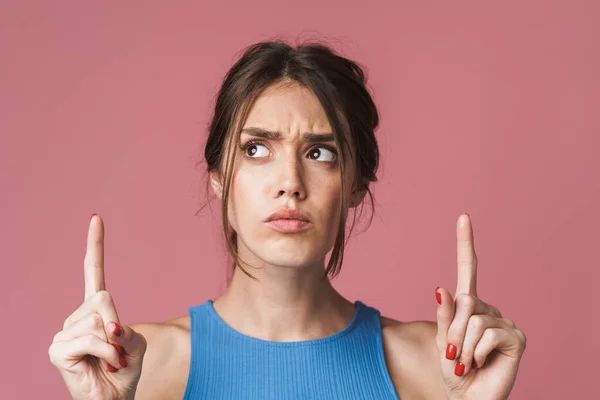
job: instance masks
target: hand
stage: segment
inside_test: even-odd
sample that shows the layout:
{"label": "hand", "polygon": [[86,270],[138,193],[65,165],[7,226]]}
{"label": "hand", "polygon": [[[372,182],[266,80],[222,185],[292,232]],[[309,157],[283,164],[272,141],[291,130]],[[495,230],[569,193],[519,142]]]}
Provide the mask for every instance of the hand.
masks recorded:
{"label": "hand", "polygon": [[56,334],[49,349],[50,360],[62,376],[73,399],[116,400],[133,399],[141,373],[142,363],[147,345],[145,338],[127,326],[120,324],[116,309],[110,294],[105,290],[104,267],[104,228],[102,219],[98,216],[93,215],[90,221],[87,242],[87,249],[84,262],[85,288],[85,302],[65,320],[63,330]]}
{"label": "hand", "polygon": [[506,400],[514,385],[520,361],[526,346],[526,336],[517,329],[513,321],[503,317],[497,308],[484,302],[478,298],[476,286],[477,274],[477,258],[475,252],[472,225],[468,214],[464,214],[459,217],[457,224],[457,255],[458,273],[457,286],[454,301],[448,291],[442,288],[436,289],[436,296],[438,300],[437,321],[438,328],[436,341],[446,393],[449,399]]}

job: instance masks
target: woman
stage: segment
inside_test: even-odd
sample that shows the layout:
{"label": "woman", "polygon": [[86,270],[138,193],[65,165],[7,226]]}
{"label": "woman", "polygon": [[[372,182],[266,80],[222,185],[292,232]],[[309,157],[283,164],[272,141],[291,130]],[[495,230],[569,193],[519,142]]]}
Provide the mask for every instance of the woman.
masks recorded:
{"label": "woman", "polygon": [[221,201],[225,236],[234,261],[232,281],[222,297],[190,308],[188,315],[158,324],[121,325],[109,293],[105,290],[103,266],[103,221],[92,214],[85,263],[85,302],[69,317],[49,348],[50,360],[59,370],[73,399],[144,399],[505,399],[512,390],[526,337],[494,307],[476,298],[476,261],[469,215],[461,215],[457,229],[458,249],[458,284],[455,300],[446,289],[437,288],[438,321],[401,322],[380,316],[379,311],[361,302],[348,301],[331,286],[330,279],[339,273],[342,262],[348,215],[352,213],[351,233],[357,212],[376,177],[379,154],[374,132],[378,124],[378,112],[365,86],[365,78],[360,66],[321,45],[308,44],[293,48],[280,41],[259,43],[250,47],[228,73],[219,93],[205,151],[211,189]]}

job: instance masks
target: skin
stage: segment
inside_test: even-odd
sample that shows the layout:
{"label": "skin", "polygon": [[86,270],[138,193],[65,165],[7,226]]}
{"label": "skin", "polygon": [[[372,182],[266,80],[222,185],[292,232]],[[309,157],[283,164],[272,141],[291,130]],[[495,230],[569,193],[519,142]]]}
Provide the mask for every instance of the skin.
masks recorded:
{"label": "skin", "polygon": [[[280,85],[268,89],[257,99],[244,125],[240,139],[240,146],[252,143],[245,151],[239,150],[235,162],[229,208],[230,224],[238,234],[238,250],[241,258],[253,266],[250,272],[258,279],[252,279],[236,268],[231,284],[223,295],[214,302],[215,309],[235,329],[245,334],[267,340],[280,341],[304,340],[326,336],[341,330],[353,317],[354,305],[336,292],[328,280],[321,281],[326,254],[333,246],[339,219],[336,212],[341,202],[341,178],[334,140],[315,143],[306,142],[301,135],[306,132],[324,134],[332,132],[324,112],[315,97],[309,90],[298,86]],[[285,234],[275,231],[263,222],[274,211],[284,206],[304,211],[313,220],[310,229],[299,233]],[[282,133],[280,139],[266,139],[255,136],[253,128]],[[214,172],[210,178],[215,192],[220,194],[222,186]],[[346,186],[351,187],[352,172],[346,176]],[[365,193],[357,193],[355,199]]]}
{"label": "skin", "polygon": [[[214,301],[215,310],[231,327],[246,335],[273,341],[298,341],[316,339],[335,334],[346,327],[354,314],[354,305],[335,290],[327,280],[321,280],[326,254],[333,247],[338,221],[336,213],[341,200],[341,180],[339,166],[335,162],[335,142],[307,143],[302,136],[305,131],[324,135],[332,130],[317,99],[308,89],[296,85],[277,85],[266,90],[255,102],[243,128],[258,128],[281,132],[278,139],[257,138],[250,134],[241,134],[240,146],[254,139],[257,143],[243,151],[236,147],[237,152],[230,195],[229,222],[238,234],[238,247],[241,258],[252,265],[251,273],[258,279],[254,281],[236,267],[231,284],[223,295]],[[437,321],[402,322],[381,316],[384,353],[387,367],[397,393],[403,399],[506,399],[514,384],[519,363],[527,341],[511,320],[502,317],[498,309],[479,300],[476,290],[477,267],[470,216],[462,214],[457,221],[457,288],[454,298],[445,289],[439,288],[442,302],[437,311]],[[186,387],[190,360],[190,318],[186,315],[162,323],[134,324],[126,328],[144,338],[147,343],[141,376],[137,386],[136,399],[182,399]],[[282,206],[301,209],[312,218],[312,226],[305,232],[286,234],[275,231],[262,222],[269,214]],[[101,278],[87,272],[86,287],[91,293],[104,289],[103,264]],[[365,193],[346,190],[351,206],[359,204]],[[218,175],[213,172],[211,179],[213,190],[220,197],[222,188]],[[456,359],[445,358],[448,342],[457,346]],[[347,167],[346,188],[352,188],[354,170]],[[455,376],[455,366],[460,360],[466,367],[462,376]],[[115,375],[124,374],[129,366],[116,371]],[[474,356],[479,368],[470,367]],[[94,238],[92,242],[103,241],[103,236]]]}

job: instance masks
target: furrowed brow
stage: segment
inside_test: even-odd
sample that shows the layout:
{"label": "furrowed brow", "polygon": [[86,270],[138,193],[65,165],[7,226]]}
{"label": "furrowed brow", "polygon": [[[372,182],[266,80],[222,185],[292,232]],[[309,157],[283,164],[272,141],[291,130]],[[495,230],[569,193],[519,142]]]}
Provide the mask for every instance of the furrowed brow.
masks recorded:
{"label": "furrowed brow", "polygon": [[313,143],[326,142],[331,142],[335,141],[334,135],[331,133],[320,134],[310,133],[304,133],[302,136],[305,141]]}
{"label": "furrowed brow", "polygon": [[[277,140],[281,138],[281,133],[276,131],[270,131],[265,129],[253,127],[243,128],[242,132],[252,136],[272,140]],[[314,133],[303,133],[302,136],[303,140],[313,143],[320,142],[331,142],[335,141],[334,135],[331,133],[318,134]]]}
{"label": "furrowed brow", "polygon": [[252,136],[263,138],[265,139],[276,140],[281,138],[281,134],[279,132],[269,131],[261,128],[249,127],[250,128],[245,128],[241,131]]}

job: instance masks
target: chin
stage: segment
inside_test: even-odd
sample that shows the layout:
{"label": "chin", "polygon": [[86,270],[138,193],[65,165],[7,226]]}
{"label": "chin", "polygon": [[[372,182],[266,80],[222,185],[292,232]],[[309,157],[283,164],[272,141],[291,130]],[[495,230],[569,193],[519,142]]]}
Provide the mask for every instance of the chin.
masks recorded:
{"label": "chin", "polygon": [[315,261],[304,258],[280,257],[273,257],[263,260],[271,265],[283,268],[292,268],[296,269],[305,268],[313,265]]}
{"label": "chin", "polygon": [[238,233],[238,243],[242,244],[252,256],[269,264],[282,267],[293,268],[302,268],[320,263],[324,263],[327,251],[322,244],[329,239],[313,230],[299,233],[287,234],[276,232],[270,229],[266,233],[258,230],[243,233],[243,236]]}
{"label": "chin", "polygon": [[291,268],[300,268],[313,265],[319,261],[323,257],[319,257],[319,250],[309,243],[300,243],[296,241],[281,240],[262,247],[253,252],[262,260],[272,265]]}

